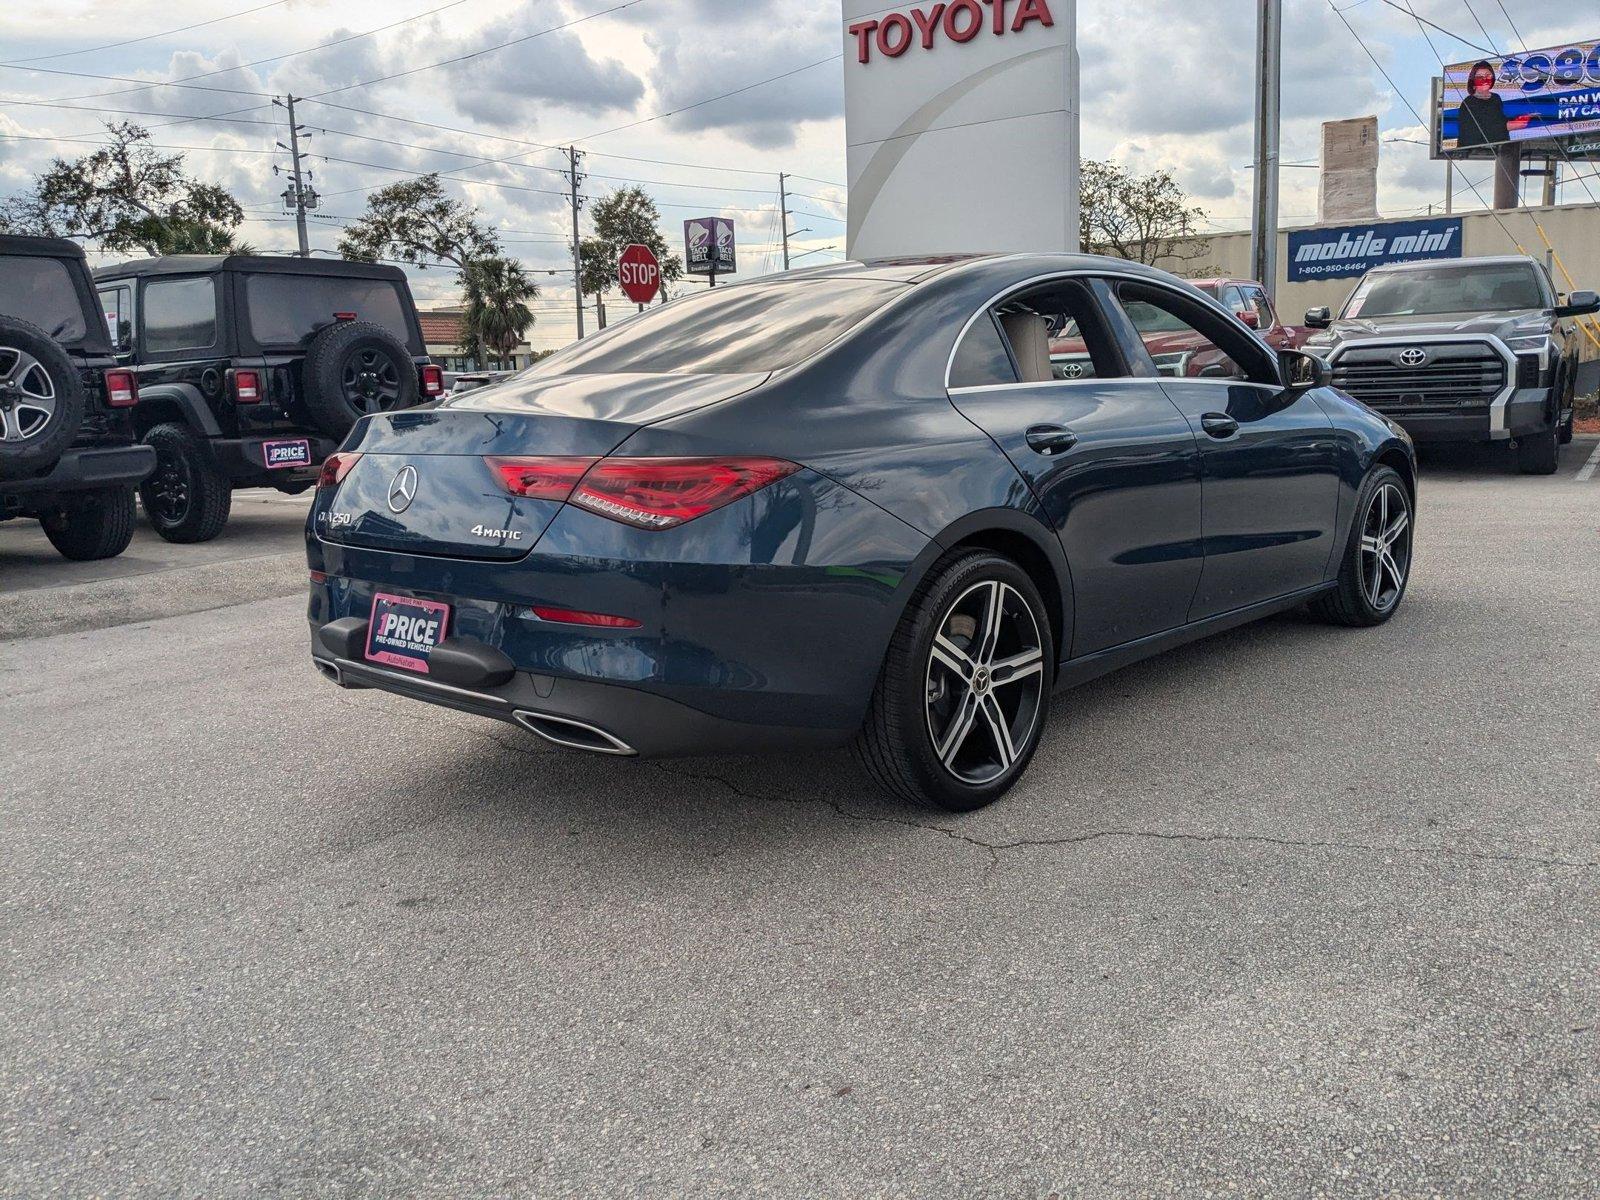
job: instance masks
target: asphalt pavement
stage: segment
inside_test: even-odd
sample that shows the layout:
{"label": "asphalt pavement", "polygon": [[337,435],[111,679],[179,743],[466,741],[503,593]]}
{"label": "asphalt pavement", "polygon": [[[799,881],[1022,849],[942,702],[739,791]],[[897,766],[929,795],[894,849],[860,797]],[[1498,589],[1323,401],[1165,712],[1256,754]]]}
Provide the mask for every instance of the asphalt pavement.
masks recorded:
{"label": "asphalt pavement", "polygon": [[[1104,1195],[1593,1196],[1600,1173],[1600,626],[1600,472],[1600,445],[1568,446],[1556,477],[1518,477],[1482,454],[1431,455],[1425,465],[1412,588],[1401,614],[1378,630],[1334,629],[1291,615],[1196,644],[1063,695],[1029,776],[999,806],[963,819],[928,814],[875,798],[845,759],[827,756],[636,763],[551,752],[514,729],[375,692],[339,692],[308,666],[300,580],[278,596],[101,626],[83,612],[59,632],[0,643],[0,879],[5,957],[0,1055],[0,1194],[24,1196]],[[0,527],[0,608],[27,594],[12,583],[18,534]],[[297,522],[254,547],[292,554]],[[29,592],[56,590],[38,563]],[[161,589],[184,567],[144,572]]]}

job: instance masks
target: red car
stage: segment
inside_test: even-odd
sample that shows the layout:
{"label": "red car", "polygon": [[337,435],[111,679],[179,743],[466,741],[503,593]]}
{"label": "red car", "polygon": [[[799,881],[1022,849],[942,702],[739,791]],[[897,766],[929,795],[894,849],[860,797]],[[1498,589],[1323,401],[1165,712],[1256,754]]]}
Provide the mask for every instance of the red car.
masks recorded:
{"label": "red car", "polygon": [[[1231,361],[1207,339],[1165,312],[1137,302],[1124,305],[1160,374],[1174,376],[1231,376],[1236,372]],[[1216,278],[1189,281],[1224,305],[1273,349],[1289,349],[1301,346],[1309,335],[1307,328],[1283,325],[1261,284],[1250,280]],[[1077,330],[1069,326],[1051,341],[1051,359],[1058,379],[1076,379],[1093,375],[1093,368]]]}

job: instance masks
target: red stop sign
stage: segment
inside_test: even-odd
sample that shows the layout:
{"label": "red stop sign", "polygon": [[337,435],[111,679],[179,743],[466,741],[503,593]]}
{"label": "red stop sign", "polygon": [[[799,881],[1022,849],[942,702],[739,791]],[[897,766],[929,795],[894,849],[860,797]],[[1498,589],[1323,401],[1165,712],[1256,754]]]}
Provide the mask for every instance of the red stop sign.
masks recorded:
{"label": "red stop sign", "polygon": [[661,274],[659,263],[653,252],[645,245],[633,244],[623,249],[619,257],[619,283],[624,294],[631,300],[639,304],[648,304],[654,300],[660,288]]}

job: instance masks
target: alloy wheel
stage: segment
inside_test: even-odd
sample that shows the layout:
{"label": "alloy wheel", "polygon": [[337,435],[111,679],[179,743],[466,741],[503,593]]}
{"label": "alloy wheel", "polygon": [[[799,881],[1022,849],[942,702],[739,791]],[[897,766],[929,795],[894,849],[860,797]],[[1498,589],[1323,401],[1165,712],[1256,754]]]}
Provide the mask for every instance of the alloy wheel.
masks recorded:
{"label": "alloy wheel", "polygon": [[0,346],[0,441],[14,443],[23,442],[39,434],[49,426],[57,410],[57,396],[54,384],[48,372],[36,358],[17,347]]}
{"label": "alloy wheel", "polygon": [[925,676],[926,720],[934,751],[946,771],[967,785],[982,786],[999,779],[1025,752],[1035,731],[1044,699],[1045,668],[1040,629],[1031,607],[1015,588],[993,578],[969,586],[944,613],[931,644]]}
{"label": "alloy wheel", "polygon": [[385,411],[395,406],[401,395],[401,385],[399,371],[391,356],[378,349],[368,347],[356,350],[345,361],[342,375],[344,396],[348,404],[358,412],[373,413]]}
{"label": "alloy wheel", "polygon": [[1361,542],[1361,582],[1366,599],[1377,612],[1386,613],[1396,605],[1404,589],[1411,558],[1411,523],[1408,503],[1400,487],[1384,482],[1372,495],[1363,524]]}

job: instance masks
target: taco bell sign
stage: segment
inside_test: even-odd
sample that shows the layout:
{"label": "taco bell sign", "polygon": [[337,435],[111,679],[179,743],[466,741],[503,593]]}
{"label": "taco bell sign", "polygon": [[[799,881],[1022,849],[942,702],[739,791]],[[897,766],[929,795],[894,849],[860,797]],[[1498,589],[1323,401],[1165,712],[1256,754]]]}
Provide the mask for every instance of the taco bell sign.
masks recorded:
{"label": "taco bell sign", "polygon": [[846,253],[853,258],[994,251],[1071,251],[1078,243],[1078,150],[1076,0],[841,0],[849,184]]}
{"label": "taco bell sign", "polygon": [[1288,236],[1287,280],[1297,282],[1328,278],[1361,276],[1376,266],[1418,260],[1462,257],[1463,224],[1459,217],[1380,223],[1291,231]]}
{"label": "taco bell sign", "polygon": [[735,273],[737,268],[736,257],[735,226],[731,218],[707,217],[685,221],[685,270],[692,274],[718,275]]}

